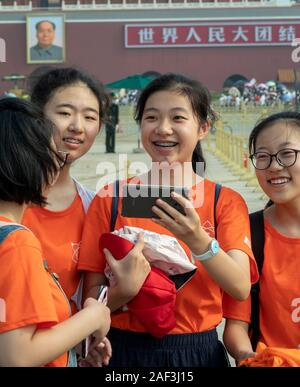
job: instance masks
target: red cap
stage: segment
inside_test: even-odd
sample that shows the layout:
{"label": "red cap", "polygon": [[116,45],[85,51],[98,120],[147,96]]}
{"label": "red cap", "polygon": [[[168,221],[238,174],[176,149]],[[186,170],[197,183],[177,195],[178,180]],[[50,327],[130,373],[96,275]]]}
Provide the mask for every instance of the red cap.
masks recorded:
{"label": "red cap", "polygon": [[[150,272],[141,288],[139,292],[127,305],[130,313],[140,321],[149,333],[156,337],[162,337],[175,327],[176,323],[174,310],[176,298],[176,290],[175,285],[162,270],[152,267]],[[107,248],[116,259],[121,259],[127,255],[134,246],[133,243],[115,234],[107,233],[101,235],[100,240],[100,249]]]}

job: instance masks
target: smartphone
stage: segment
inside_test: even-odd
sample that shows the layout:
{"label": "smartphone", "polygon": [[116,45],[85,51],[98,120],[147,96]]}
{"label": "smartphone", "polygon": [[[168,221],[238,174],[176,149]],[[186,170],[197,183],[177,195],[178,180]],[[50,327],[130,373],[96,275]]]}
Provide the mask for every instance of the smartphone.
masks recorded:
{"label": "smartphone", "polygon": [[188,199],[188,187],[168,186],[149,185],[129,184],[123,186],[122,199],[122,208],[121,215],[125,217],[144,218],[159,218],[152,210],[152,206],[156,205],[156,201],[159,197],[171,206],[184,215],[185,215],[184,208],[171,197],[171,192],[175,192]]}
{"label": "smartphone", "polygon": [[[106,285],[101,285],[99,288],[98,294],[97,297],[97,301],[104,304],[105,305],[107,305],[107,297],[108,289]],[[82,357],[84,360],[87,356],[89,351],[89,348],[91,344],[93,339],[92,335],[89,335],[82,343]]]}

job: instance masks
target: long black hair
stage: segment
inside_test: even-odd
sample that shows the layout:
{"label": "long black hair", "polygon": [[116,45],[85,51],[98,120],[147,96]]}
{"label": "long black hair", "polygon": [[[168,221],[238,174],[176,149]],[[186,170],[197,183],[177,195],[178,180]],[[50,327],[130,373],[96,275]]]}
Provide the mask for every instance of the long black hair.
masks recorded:
{"label": "long black hair", "polygon": [[32,103],[16,98],[4,98],[0,100],[0,200],[21,204],[26,203],[33,203],[39,205],[43,205],[47,204],[46,199],[43,195],[43,191],[45,187],[49,186],[58,172],[59,166],[57,161],[58,155],[53,147],[54,145],[52,137],[53,131],[53,126],[51,122],[44,118],[42,111]]}

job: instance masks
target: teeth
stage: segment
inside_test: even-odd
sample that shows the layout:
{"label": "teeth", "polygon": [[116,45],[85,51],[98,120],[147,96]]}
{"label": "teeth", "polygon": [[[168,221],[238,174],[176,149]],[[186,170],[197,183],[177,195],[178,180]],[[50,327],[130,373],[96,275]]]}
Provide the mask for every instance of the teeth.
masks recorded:
{"label": "teeth", "polygon": [[155,145],[163,147],[173,147],[177,145],[177,143],[162,143],[154,142]]}
{"label": "teeth", "polygon": [[69,139],[64,139],[64,141],[70,143],[79,144],[82,142],[79,140],[74,139],[70,138],[67,138]]}
{"label": "teeth", "polygon": [[275,184],[273,185],[286,183],[291,179],[286,178],[279,178],[275,179],[271,179],[269,180],[271,184]]}

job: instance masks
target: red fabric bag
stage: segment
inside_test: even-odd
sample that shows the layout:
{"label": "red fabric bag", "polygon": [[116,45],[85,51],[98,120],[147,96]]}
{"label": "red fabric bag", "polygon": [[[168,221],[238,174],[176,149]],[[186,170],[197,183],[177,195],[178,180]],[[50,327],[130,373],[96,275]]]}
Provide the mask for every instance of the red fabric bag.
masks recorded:
{"label": "red fabric bag", "polygon": [[[162,337],[175,327],[176,323],[174,310],[176,298],[176,290],[175,285],[162,270],[152,267],[150,272],[141,288],[139,292],[127,305],[130,313],[138,319],[143,325],[148,333],[156,337]],[[109,233],[101,234],[99,245],[101,250],[106,247],[116,259],[123,259],[135,245],[133,243],[117,235]]]}

